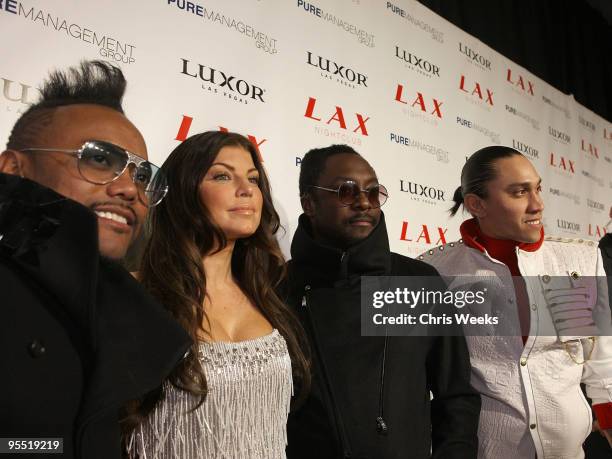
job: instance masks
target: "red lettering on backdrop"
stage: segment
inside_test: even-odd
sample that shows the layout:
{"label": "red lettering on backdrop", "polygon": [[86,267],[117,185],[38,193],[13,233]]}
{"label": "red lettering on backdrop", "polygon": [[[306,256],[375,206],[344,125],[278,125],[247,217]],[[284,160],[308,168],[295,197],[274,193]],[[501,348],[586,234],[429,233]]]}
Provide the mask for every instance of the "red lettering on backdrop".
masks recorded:
{"label": "red lettering on backdrop", "polygon": [[558,165],[555,161],[555,156],[553,152],[551,152],[550,155],[550,165],[554,167],[560,168],[567,171],[568,169],[570,173],[575,173],[574,164],[575,163],[571,160],[567,160],[563,157],[560,157],[560,159]]}
{"label": "red lettering on backdrop", "polygon": [[[483,97],[483,93],[480,84],[475,81],[474,88],[471,93],[471,95],[477,95],[479,99],[483,100],[492,106],[494,105],[493,100],[493,93],[489,88],[485,88],[487,96],[485,100]],[[470,93],[466,88],[465,90],[465,85],[466,79],[464,75],[461,75],[459,89],[463,92],[470,94]]]}
{"label": "red lettering on backdrop", "polygon": [[182,141],[186,140],[187,137],[193,120],[193,118],[185,115],[183,115],[182,121],[176,136],[174,140]]}
{"label": "red lettering on backdrop", "polygon": [[408,103],[402,99],[403,86],[400,84],[398,84],[396,91],[395,100],[401,103],[406,104]]}
{"label": "red lettering on backdrop", "polygon": [[[425,101],[423,94],[417,91],[416,96],[410,107],[415,107],[417,104],[421,111],[427,112]],[[434,98],[433,103],[434,107],[432,112],[430,114],[442,119],[441,105],[442,107],[443,103]],[[394,100],[403,104],[407,104],[407,102],[402,99],[403,89],[403,85],[399,84],[398,83]]]}
{"label": "red lettering on backdrop", "polygon": [[309,96],[309,100],[307,106],[306,112],[304,116],[313,119],[317,121],[321,121],[321,119],[313,116],[315,104],[316,104],[316,99]]}
{"label": "red lettering on backdrop", "polygon": [[[190,129],[194,118],[184,114],[175,139],[181,142],[187,139],[189,134]],[[260,146],[268,140],[263,138],[260,142],[254,135],[247,135],[247,137],[254,146],[260,161],[263,162],[263,158],[260,150]],[[227,128],[219,125],[219,130],[223,132],[230,132]]]}
{"label": "red lettering on backdrop", "polygon": [[534,95],[534,86],[532,82],[528,80],[527,79],[527,83],[528,87],[526,89],[525,85],[525,81],[521,75],[519,75],[519,77],[516,83],[512,80],[512,72],[510,68],[508,68],[507,75],[507,81],[512,84],[516,86],[520,86],[521,89],[526,92],[532,95]]}
{"label": "red lettering on backdrop", "polygon": [[597,225],[595,225],[595,229],[596,229],[595,233],[593,233],[593,229],[591,224],[589,224],[588,235],[591,236],[596,236],[598,240],[599,239],[606,235],[607,232],[605,227],[600,227]]}
{"label": "red lettering on backdrop", "polygon": [[[581,139],[581,148],[584,152],[588,153],[596,158],[599,158],[598,151],[597,147],[594,146],[590,143],[585,144],[585,143],[584,139]],[[585,146],[588,145],[588,148]]]}
{"label": "red lettering on backdrop", "polygon": [[[257,152],[258,158],[261,162],[264,162],[263,158],[260,151],[259,146],[266,142],[267,140],[268,139],[264,139],[259,142],[257,140],[255,136],[251,135],[247,135],[248,140],[252,143],[255,148],[256,152]],[[220,126],[219,125],[219,130],[223,132],[229,132],[229,131],[226,127]]]}
{"label": "red lettering on backdrop", "polygon": [[342,129],[346,129],[346,124],[344,118],[343,112],[341,107],[337,106],[334,115],[325,123],[330,125],[331,121],[337,121]]}
{"label": "red lettering on backdrop", "polygon": [[[421,225],[421,230],[415,242],[419,243],[421,239],[424,239],[427,244],[431,244],[431,239],[429,230],[427,225]],[[402,224],[402,228],[400,236],[400,240],[409,242],[414,241],[408,237],[409,222],[403,221]],[[446,238],[447,228],[437,227],[439,239],[436,241],[436,245],[441,245],[447,243]]]}
{"label": "red lettering on backdrop", "polygon": [[[341,106],[335,106],[335,110],[332,116],[324,123],[330,125],[332,121],[337,123],[339,128],[343,129],[347,129],[347,126],[343,110]],[[363,136],[368,136],[366,123],[371,117],[365,117],[359,113],[354,113],[357,120],[357,125],[352,132],[356,133],[359,131]],[[321,121],[321,118],[316,117],[314,114],[317,98],[309,97],[304,117],[310,118],[316,121]]]}

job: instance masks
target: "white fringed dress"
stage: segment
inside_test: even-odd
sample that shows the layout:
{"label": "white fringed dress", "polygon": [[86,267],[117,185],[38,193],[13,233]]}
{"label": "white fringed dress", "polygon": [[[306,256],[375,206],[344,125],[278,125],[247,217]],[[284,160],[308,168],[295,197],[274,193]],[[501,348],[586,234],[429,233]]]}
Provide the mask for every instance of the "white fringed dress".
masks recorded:
{"label": "white fringed dress", "polygon": [[143,459],[201,459],[284,459],[287,439],[286,424],[293,387],[290,358],[284,338],[275,329],[271,334],[252,340],[233,343],[226,342],[200,343],[200,360],[207,378],[209,391],[204,403],[194,411],[198,398],[167,383],[164,386],[165,397],[133,435],[128,448],[131,456]]}

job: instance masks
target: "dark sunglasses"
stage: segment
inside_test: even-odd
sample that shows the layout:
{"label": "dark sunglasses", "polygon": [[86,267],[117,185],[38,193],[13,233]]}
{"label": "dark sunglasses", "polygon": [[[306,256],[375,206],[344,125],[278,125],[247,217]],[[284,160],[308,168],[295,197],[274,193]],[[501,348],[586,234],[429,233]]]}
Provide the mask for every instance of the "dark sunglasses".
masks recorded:
{"label": "dark sunglasses", "polygon": [[160,203],[168,192],[168,187],[165,175],[159,167],[140,157],[118,146],[108,142],[96,140],[86,141],[79,149],[39,148],[26,148],[19,150],[25,152],[55,152],[69,154],[77,157],[77,164],[79,172],[83,179],[93,184],[104,185],[117,180],[131,164],[135,165],[131,173],[131,177],[138,190],[140,199],[147,207],[152,207]]}
{"label": "dark sunglasses", "polygon": [[345,181],[336,189],[327,188],[313,185],[310,185],[310,187],[330,192],[337,193],[339,199],[341,203],[347,206],[354,204],[356,200],[358,200],[361,193],[365,193],[372,208],[379,208],[388,200],[388,192],[385,186],[381,184],[376,184],[366,188],[367,189],[361,189],[355,181]]}

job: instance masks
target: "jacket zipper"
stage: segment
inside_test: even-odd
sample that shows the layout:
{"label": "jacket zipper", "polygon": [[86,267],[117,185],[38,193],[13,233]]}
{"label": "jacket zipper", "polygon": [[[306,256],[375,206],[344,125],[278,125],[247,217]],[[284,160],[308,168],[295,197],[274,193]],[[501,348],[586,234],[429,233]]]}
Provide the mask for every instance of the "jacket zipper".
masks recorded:
{"label": "jacket zipper", "polygon": [[339,413],[336,401],[327,375],[327,371],[316,339],[317,335],[315,326],[308,307],[307,295],[311,288],[310,285],[306,285],[304,289],[304,293],[301,304],[305,311],[313,334],[313,345],[317,358],[320,363],[322,374],[324,380],[325,388],[328,394],[332,406],[333,422],[335,425],[339,439],[340,439],[343,456],[346,459],[351,458],[351,453],[350,449]]}

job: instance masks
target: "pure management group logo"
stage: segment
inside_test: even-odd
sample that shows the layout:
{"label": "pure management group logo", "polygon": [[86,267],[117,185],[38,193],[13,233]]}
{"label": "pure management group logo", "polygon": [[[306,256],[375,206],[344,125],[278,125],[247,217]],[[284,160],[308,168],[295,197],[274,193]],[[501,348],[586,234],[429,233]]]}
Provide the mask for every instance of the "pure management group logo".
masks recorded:
{"label": "pure management group logo", "polygon": [[50,30],[53,30],[63,35],[67,38],[81,41],[97,48],[100,56],[105,58],[110,61],[132,64],[136,61],[135,52],[136,48],[134,44],[128,43],[113,36],[100,31],[89,28],[70,19],[57,15],[50,11],[27,5],[27,4],[13,0],[4,0],[0,5],[0,9],[3,9],[6,13],[15,15],[17,17]]}

